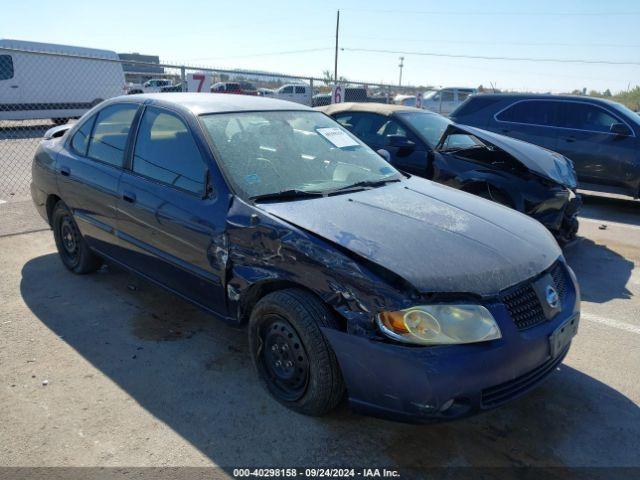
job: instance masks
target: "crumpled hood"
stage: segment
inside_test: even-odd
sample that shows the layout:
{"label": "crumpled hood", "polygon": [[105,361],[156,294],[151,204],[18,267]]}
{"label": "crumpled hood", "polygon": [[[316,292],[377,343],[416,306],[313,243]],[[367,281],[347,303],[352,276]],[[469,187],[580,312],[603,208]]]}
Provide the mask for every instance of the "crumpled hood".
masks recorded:
{"label": "crumpled hood", "polygon": [[491,295],[536,275],[550,266],[562,253],[549,232],[538,222],[511,209],[463,192],[419,178],[413,177],[404,181],[369,190],[327,197],[275,203],[262,203],[259,207],[284,220],[340,245],[401,276],[422,293],[439,292],[473,293],[483,295]]}
{"label": "crumpled hood", "polygon": [[[557,153],[542,147],[533,144],[509,137],[485,130],[465,125],[451,124],[442,136],[443,140],[447,134],[455,131],[459,131],[471,134],[488,143],[506,152],[532,171],[536,173],[570,188],[576,188],[576,180],[575,175],[571,176],[564,173],[559,169],[558,162],[568,162],[565,157]],[[570,165],[568,165],[569,170],[574,168]]]}

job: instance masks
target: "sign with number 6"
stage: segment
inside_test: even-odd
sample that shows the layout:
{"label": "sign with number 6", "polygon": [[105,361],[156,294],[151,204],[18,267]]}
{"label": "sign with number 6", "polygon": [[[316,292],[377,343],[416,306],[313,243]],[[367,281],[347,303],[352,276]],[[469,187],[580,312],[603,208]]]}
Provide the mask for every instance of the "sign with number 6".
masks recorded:
{"label": "sign with number 6", "polygon": [[345,102],[344,101],[343,87],[340,85],[335,85],[332,87],[331,102],[332,104]]}
{"label": "sign with number 6", "polygon": [[186,75],[187,91],[190,92],[209,92],[211,85],[212,81],[212,77],[210,74],[202,73],[190,73]]}

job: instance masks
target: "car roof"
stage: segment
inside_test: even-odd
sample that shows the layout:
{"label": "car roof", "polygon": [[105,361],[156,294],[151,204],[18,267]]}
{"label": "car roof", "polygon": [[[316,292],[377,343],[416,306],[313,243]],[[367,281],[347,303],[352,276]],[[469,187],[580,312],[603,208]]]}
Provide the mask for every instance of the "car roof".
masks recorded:
{"label": "car roof", "polygon": [[573,95],[567,94],[563,95],[555,94],[530,94],[508,93],[484,93],[473,98],[491,98],[503,100],[519,100],[534,99],[557,100],[563,100],[580,101],[598,103],[617,104],[617,102],[603,98],[587,96],[585,95]]}
{"label": "car roof", "polygon": [[126,101],[134,101],[162,106],[172,107],[198,115],[213,113],[225,113],[230,112],[288,110],[313,111],[310,107],[297,103],[265,97],[242,95],[234,95],[210,93],[180,92],[164,92],[162,93],[140,94],[121,96],[114,98],[110,102],[114,103]]}
{"label": "car roof", "polygon": [[323,112],[328,115],[332,115],[338,113],[350,111],[356,112],[370,112],[388,116],[400,111],[417,112],[428,114],[433,114],[433,113],[425,110],[407,106],[394,104],[387,104],[371,102],[345,102],[343,103],[333,104],[322,107],[317,107],[316,109]]}

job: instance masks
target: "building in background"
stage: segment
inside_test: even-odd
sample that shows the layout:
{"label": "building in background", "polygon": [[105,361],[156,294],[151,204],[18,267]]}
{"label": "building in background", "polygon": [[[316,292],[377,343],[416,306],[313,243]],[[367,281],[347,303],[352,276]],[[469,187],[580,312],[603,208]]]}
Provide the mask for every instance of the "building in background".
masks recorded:
{"label": "building in background", "polygon": [[131,83],[140,84],[152,78],[165,75],[164,68],[159,65],[160,61],[158,55],[145,55],[137,53],[118,53],[118,57],[124,61],[141,62],[155,64],[159,66],[147,65],[138,65],[131,63],[123,63],[122,65],[125,75],[126,82]]}

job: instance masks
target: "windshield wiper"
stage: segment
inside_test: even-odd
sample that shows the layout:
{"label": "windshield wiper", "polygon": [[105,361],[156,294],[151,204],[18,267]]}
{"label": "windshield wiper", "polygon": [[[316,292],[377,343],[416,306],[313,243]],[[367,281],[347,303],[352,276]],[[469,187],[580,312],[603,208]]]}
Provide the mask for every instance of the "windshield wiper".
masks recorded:
{"label": "windshield wiper", "polygon": [[366,187],[373,188],[378,187],[384,185],[388,183],[396,182],[400,182],[402,178],[385,178],[387,179],[373,180],[366,180],[358,182],[345,186],[341,187],[325,192],[327,194],[331,194],[337,192],[348,191],[354,189],[368,188]]}
{"label": "windshield wiper", "polygon": [[289,189],[276,192],[262,194],[256,195],[249,197],[252,201],[271,200],[282,200],[299,198],[312,197],[316,197],[323,196],[323,192],[309,191],[302,190],[298,189]]}

